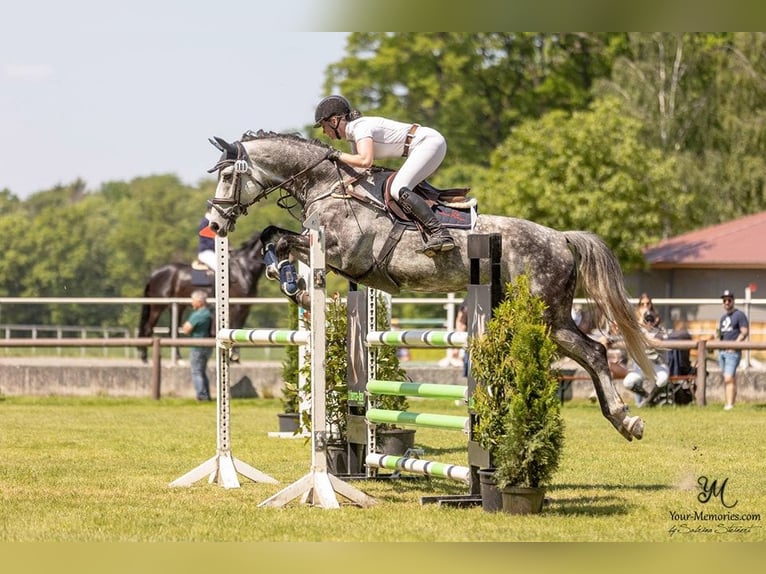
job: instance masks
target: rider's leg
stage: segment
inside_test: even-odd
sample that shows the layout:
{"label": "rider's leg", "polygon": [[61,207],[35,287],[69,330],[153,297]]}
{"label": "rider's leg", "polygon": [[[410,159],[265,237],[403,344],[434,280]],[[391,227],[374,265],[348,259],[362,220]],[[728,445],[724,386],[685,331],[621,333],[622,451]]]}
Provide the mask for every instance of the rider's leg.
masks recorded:
{"label": "rider's leg", "polygon": [[412,192],[409,188],[404,187],[399,190],[399,196],[398,200],[404,211],[421,223],[428,233],[429,236],[424,249],[424,253],[431,257],[438,251],[448,251],[454,248],[454,240],[435,215],[424,199]]}
{"label": "rider's leg", "polygon": [[198,260],[207,266],[212,270],[215,271],[217,262],[215,251],[211,250],[203,250],[198,253]]}
{"label": "rider's leg", "polygon": [[658,396],[667,385],[669,380],[669,372],[666,366],[657,364],[659,365],[655,365],[655,382],[645,401],[646,405],[652,406],[657,398]]}
{"label": "rider's leg", "polygon": [[644,405],[646,401],[645,400],[648,394],[643,385],[643,375],[639,372],[631,371],[624,377],[623,382],[624,387],[632,392],[633,392],[637,407],[640,407]]}

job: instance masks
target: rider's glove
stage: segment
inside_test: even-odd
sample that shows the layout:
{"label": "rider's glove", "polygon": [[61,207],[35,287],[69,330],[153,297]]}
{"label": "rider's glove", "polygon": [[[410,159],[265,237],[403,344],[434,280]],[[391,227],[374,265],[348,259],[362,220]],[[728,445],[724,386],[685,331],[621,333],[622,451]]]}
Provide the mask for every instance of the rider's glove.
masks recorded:
{"label": "rider's glove", "polygon": [[326,159],[334,162],[339,160],[341,155],[341,151],[334,149],[331,150],[326,153],[325,158]]}

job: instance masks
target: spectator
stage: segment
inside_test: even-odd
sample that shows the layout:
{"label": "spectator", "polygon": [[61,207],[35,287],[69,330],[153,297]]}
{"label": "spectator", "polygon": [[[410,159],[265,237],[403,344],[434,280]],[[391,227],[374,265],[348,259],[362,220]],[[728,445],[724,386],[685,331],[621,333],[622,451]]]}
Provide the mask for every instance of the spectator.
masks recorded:
{"label": "spectator", "polygon": [[[212,315],[207,305],[207,293],[202,290],[196,290],[191,295],[192,312],[181,328],[183,333],[194,338],[204,338],[210,335],[212,320]],[[207,375],[207,363],[212,353],[212,347],[191,347],[189,357],[192,381],[198,401],[210,401],[209,379]]]}
{"label": "spectator", "polygon": [[[600,337],[599,342],[607,348],[607,354],[608,364],[611,376],[615,379],[624,379],[629,372],[627,368],[628,360],[627,353],[623,347],[615,346],[616,343],[622,340],[617,324],[609,320],[607,333]],[[596,399],[595,390],[590,398]]]}
{"label": "spectator", "polygon": [[636,308],[636,315],[639,323],[643,323],[644,313],[649,312],[652,314],[653,320],[652,328],[657,328],[660,326],[661,318],[654,306],[651,297],[646,293],[642,293],[639,299],[639,302]]}
{"label": "spectator", "polygon": [[[623,378],[623,386],[634,393],[636,404],[639,408],[645,406],[653,406],[655,398],[668,383],[669,379],[669,370],[663,353],[651,346],[647,346],[646,351],[647,356],[654,366],[654,382],[647,380],[647,376],[634,363],[630,372]],[[648,341],[665,339],[665,333],[656,326],[656,318],[651,311],[645,311],[641,319],[641,329]]]}
{"label": "spectator", "polygon": [[[723,341],[743,341],[747,338],[749,331],[749,324],[746,315],[734,307],[734,293],[726,288],[721,295],[724,312],[720,319],[717,334],[719,339]],[[719,365],[724,379],[725,391],[725,401],[724,410],[731,410],[734,406],[736,398],[736,371],[741,359],[741,349],[720,349],[718,357]]]}

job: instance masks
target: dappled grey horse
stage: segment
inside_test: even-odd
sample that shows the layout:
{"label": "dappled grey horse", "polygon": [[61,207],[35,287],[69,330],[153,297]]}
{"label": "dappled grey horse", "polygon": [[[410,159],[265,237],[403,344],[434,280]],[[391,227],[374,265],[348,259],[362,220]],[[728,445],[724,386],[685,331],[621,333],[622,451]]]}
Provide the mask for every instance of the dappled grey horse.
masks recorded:
{"label": "dappled grey horse", "polygon": [[[645,372],[652,372],[644,353],[645,343],[626,293],[619,263],[603,241],[592,233],[580,231],[558,231],[523,219],[478,214],[471,229],[450,229],[457,247],[430,258],[422,253],[422,235],[416,230],[404,230],[397,242],[388,241],[396,225],[382,205],[370,198],[390,173],[385,170],[360,170],[326,159],[330,146],[289,134],[247,132],[240,141],[229,143],[219,138],[210,141],[224,153],[212,171],[219,171],[210,226],[220,236],[225,236],[252,205],[278,190],[280,207],[300,209],[299,221],[316,216],[325,230],[327,267],[349,280],[392,293],[401,291],[444,292],[465,290],[470,275],[466,247],[469,233],[502,235],[501,278],[504,286],[519,274],[527,272],[533,292],[547,304],[546,321],[561,352],[583,366],[592,379],[603,414],[627,440],[643,437],[644,423],[639,417],[631,415],[611,380],[605,348],[579,331],[570,314],[578,279],[588,297],[594,301],[605,316],[618,325],[628,351]],[[274,234],[277,267],[287,267],[289,255],[308,262],[308,236],[286,232]],[[295,281],[282,275],[283,285]],[[270,241],[265,230],[262,236],[265,245]]]}

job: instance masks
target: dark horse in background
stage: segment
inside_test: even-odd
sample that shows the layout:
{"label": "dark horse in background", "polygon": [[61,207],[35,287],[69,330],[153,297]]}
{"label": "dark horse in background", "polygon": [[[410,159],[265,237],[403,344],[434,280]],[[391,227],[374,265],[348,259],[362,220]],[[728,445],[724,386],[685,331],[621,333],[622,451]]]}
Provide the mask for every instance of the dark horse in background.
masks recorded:
{"label": "dark horse in background", "polygon": [[[262,253],[263,248],[259,231],[237,249],[231,250],[229,264],[230,272],[229,297],[256,297],[258,282],[265,269]],[[144,290],[144,296],[161,298],[180,297],[188,298],[194,290],[203,289],[213,298],[213,275],[208,273],[210,280],[208,285],[201,285],[193,280],[193,270],[190,264],[172,263],[161,266],[152,272]],[[155,326],[163,312],[168,308],[169,304],[144,304],[142,308],[138,337],[151,337]],[[230,328],[242,328],[250,311],[250,305],[229,305]],[[147,362],[147,347],[139,347],[139,353],[143,362]],[[179,321],[182,316],[188,304],[179,304]]]}

